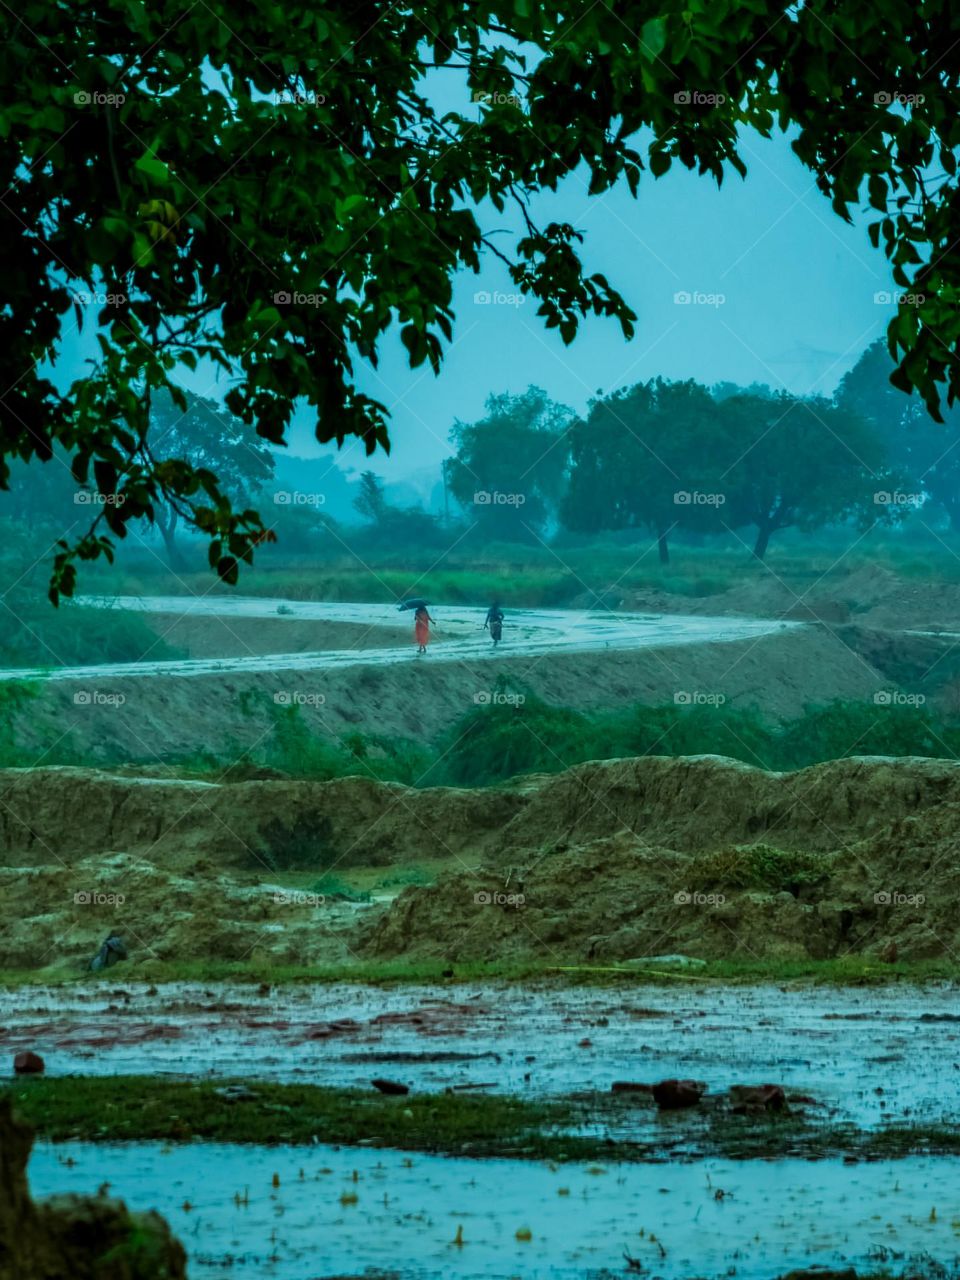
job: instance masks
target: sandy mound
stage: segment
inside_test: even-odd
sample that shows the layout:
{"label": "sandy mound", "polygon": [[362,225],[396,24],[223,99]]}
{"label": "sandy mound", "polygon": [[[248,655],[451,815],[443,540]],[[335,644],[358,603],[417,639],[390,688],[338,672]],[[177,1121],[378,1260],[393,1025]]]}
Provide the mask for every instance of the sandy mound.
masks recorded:
{"label": "sandy mound", "polygon": [[652,757],[588,763],[541,781],[503,834],[503,850],[581,843],[624,829],[654,844],[676,848],[703,849],[744,841],[771,840],[783,847],[828,850],[884,827],[894,816],[910,814],[950,799],[960,800],[960,763],[923,759],[850,758],[825,763],[792,773],[770,773],[724,757]]}
{"label": "sandy mound", "polygon": [[122,849],[174,870],[192,867],[199,856],[215,858],[218,867],[232,866],[260,870],[322,869],[436,858],[469,853],[474,862],[498,841],[498,833],[524,803],[524,797],[507,790],[474,791],[443,788],[419,790],[357,777],[323,782],[257,781],[223,784],[119,776],[82,769],[0,770],[0,855],[7,866],[74,861],[106,849]]}
{"label": "sandy mound", "polygon": [[108,934],[120,934],[131,957],[137,960],[270,961],[293,964],[347,962],[350,954],[347,941],[364,909],[324,895],[289,890],[252,877],[222,876],[203,862],[188,875],[175,875],[128,854],[109,853],[79,861],[76,866],[0,870],[0,890],[6,907],[0,929],[0,968],[18,969],[46,967],[84,969]]}
{"label": "sandy mound", "polygon": [[[0,777],[0,836],[8,868],[0,871],[5,910],[0,935],[0,966],[22,968],[86,962],[112,930],[123,933],[138,958],[243,960],[260,956],[285,964],[336,963],[352,955],[498,959],[514,953],[564,960],[618,961],[677,951],[703,957],[786,955],[828,957],[851,951],[880,951],[894,940],[904,958],[960,952],[960,763],[918,759],[851,759],[775,775],[724,758],[647,758],[584,764],[555,777],[529,777],[508,790],[414,790],[357,778],[315,784],[268,780],[217,786],[120,777],[83,770],[9,771]],[[366,909],[288,895],[276,902],[271,872],[409,863],[453,855],[464,868],[427,888],[408,888],[391,906]]]}
{"label": "sandy mound", "polygon": [[812,857],[764,844],[728,846],[709,856],[651,846],[626,833],[544,856],[528,867],[505,870],[488,866],[444,877],[434,887],[405,890],[381,919],[369,922],[358,948],[367,955],[436,958],[451,961],[530,957],[565,963],[641,962],[644,957],[679,953],[703,959],[826,958],[863,953],[888,958],[919,959],[960,954],[960,804],[950,803],[935,811],[893,822],[872,838]]}

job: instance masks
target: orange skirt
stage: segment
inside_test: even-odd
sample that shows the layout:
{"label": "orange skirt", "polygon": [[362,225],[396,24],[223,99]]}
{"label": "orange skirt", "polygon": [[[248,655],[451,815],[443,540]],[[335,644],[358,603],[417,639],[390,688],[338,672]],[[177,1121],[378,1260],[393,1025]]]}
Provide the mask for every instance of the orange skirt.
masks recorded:
{"label": "orange skirt", "polygon": [[427,621],[423,620],[417,620],[415,627],[415,635],[417,646],[426,646],[429,642],[430,636],[429,625]]}

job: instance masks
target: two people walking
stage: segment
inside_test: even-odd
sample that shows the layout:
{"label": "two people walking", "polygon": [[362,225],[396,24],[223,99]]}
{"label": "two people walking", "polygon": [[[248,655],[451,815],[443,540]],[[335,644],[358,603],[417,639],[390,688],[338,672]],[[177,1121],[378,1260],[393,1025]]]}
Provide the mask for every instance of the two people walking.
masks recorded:
{"label": "two people walking", "polygon": [[[425,655],[430,641],[430,627],[435,624],[428,610],[427,603],[423,602],[418,604],[415,608],[414,622],[415,626],[415,640],[418,656]],[[482,629],[489,629],[494,647],[498,645],[502,637],[502,628],[505,615],[498,602],[494,601],[488,610]]]}

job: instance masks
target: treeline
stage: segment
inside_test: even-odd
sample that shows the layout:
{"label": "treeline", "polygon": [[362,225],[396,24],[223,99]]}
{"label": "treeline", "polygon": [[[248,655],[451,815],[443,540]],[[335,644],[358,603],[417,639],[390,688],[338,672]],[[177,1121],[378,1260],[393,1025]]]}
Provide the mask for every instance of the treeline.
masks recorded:
{"label": "treeline", "polygon": [[581,419],[560,408],[536,387],[519,396],[492,396],[483,421],[453,428],[456,455],[447,465],[447,482],[462,508],[485,539],[508,541],[543,539],[556,529],[584,535],[627,530],[646,531],[657,540],[661,562],[668,561],[671,536],[700,538],[731,534],[750,541],[754,555],[762,559],[774,534],[789,527],[808,532],[839,524],[893,524],[922,509],[924,521],[960,529],[960,415],[936,424],[921,403],[889,385],[890,361],[882,342],[869,348],[832,397],[796,396],[755,385],[745,389],[726,383],[709,388],[692,380],[673,382],[658,378],[594,399]]}
{"label": "treeline", "polygon": [[[580,418],[535,386],[520,395],[492,395],[479,422],[455,422],[449,434],[454,453],[444,462],[430,510],[391,503],[384,484],[371,470],[364,473],[336,519],[327,505],[329,478],[310,479],[307,462],[298,488],[282,485],[275,476],[276,454],[215,403],[188,393],[186,415],[161,396],[155,407],[151,448],[173,468],[181,458],[218,472],[235,505],[258,507],[276,540],[258,553],[268,562],[274,554],[316,556],[371,550],[549,542],[558,536],[579,539],[611,534],[621,541],[654,537],[662,563],[669,560],[671,540],[740,539],[762,560],[774,535],[786,528],[809,532],[842,525],[861,529],[913,519],[960,533],[960,412],[950,411],[944,424],[931,420],[923,403],[890,385],[891,360],[882,341],[868,348],[831,397],[791,395],[768,388],[654,379],[596,397]],[[16,470],[2,509],[16,527],[35,528],[45,520],[59,533],[98,498],[79,490],[65,465],[45,468]],[[156,516],[166,560],[175,570],[183,565],[183,515],[175,504],[159,503]],[[336,474],[341,499],[346,478],[330,463]]]}

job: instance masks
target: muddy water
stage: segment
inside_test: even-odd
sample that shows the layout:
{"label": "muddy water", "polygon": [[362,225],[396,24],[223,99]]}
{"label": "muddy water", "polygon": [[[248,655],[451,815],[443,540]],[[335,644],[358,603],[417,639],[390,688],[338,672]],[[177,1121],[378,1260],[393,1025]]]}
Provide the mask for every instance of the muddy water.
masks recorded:
{"label": "muddy water", "polygon": [[933,1123],[960,1120],[960,1004],[954,985],[865,989],[751,987],[722,988],[678,980],[669,986],[638,986],[616,990],[565,990],[547,985],[466,984],[378,989],[345,984],[289,986],[259,994],[254,986],[170,984],[155,990],[140,984],[104,983],[0,992],[0,1062],[27,1047],[44,1055],[48,1073],[212,1075],[365,1087],[372,1076],[389,1075],[425,1092],[469,1084],[529,1096],[559,1095],[582,1089],[607,1090],[614,1080],[653,1081],[674,1076],[700,1078],[715,1092],[736,1083],[775,1082],[817,1098],[826,1117],[875,1128],[890,1122]]}
{"label": "muddy water", "polygon": [[[667,616],[582,610],[510,610],[504,630],[504,642],[496,652],[500,656],[528,656],[579,651],[628,650],[699,643],[716,643],[764,636],[803,624],[736,617]],[[272,672],[285,669],[306,670],[410,662],[410,643],[394,648],[353,649],[208,659],[101,664],[97,666],[0,670],[0,679],[77,679],[94,670],[99,677],[166,675],[193,676],[224,672]],[[400,615],[393,605],[287,601],[275,598],[166,597],[86,597],[78,603],[179,616],[236,617],[341,622],[394,627],[406,621],[413,633],[409,615]],[[430,649],[429,661],[461,661],[495,656],[488,633],[482,629],[483,610],[431,604],[441,642]]]}
{"label": "muddy water", "polygon": [[728,1275],[765,1280],[803,1264],[876,1263],[924,1253],[944,1264],[954,1260],[960,1240],[956,1164],[943,1158],[849,1166],[837,1161],[709,1162],[679,1166],[548,1165],[417,1156],[361,1149],[200,1146],[164,1148],[157,1144],[39,1144],[28,1170],[34,1195],[67,1192],[95,1193],[104,1180],[135,1209],[156,1208],[167,1217],[189,1251],[191,1276],[222,1274],[289,1280],[363,1274],[367,1267],[418,1280],[522,1277],[537,1280],[624,1274],[624,1249],[664,1280]]}

